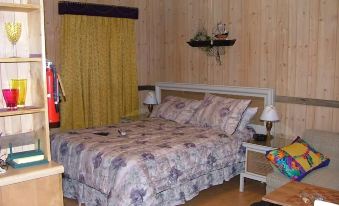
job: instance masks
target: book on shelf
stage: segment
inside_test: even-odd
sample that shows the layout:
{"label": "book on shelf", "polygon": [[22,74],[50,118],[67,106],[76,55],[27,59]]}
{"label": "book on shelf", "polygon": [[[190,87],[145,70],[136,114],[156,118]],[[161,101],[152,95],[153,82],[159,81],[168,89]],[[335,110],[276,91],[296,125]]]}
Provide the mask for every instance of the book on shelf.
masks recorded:
{"label": "book on shelf", "polygon": [[33,162],[38,161],[40,161],[44,159],[44,155],[42,154],[40,155],[35,155],[27,157],[23,157],[14,159],[12,160],[17,164],[21,164]]}
{"label": "book on shelf", "polygon": [[48,163],[48,160],[46,160],[44,154],[40,148],[40,140],[38,140],[38,149],[34,150],[27,151],[21,152],[13,153],[12,148],[12,144],[9,145],[10,151],[10,152],[6,160],[6,161],[11,167],[16,168],[22,168],[27,167],[44,164]]}

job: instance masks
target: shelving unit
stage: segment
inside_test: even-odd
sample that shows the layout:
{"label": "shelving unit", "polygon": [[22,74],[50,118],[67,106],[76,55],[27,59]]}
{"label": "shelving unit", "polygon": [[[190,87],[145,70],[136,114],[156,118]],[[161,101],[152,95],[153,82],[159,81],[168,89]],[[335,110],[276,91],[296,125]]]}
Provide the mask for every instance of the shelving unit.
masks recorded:
{"label": "shelving unit", "polygon": [[[0,34],[4,40],[0,46],[0,85],[1,89],[8,87],[8,82],[12,79],[27,79],[27,93],[25,107],[13,111],[7,110],[1,92],[0,111],[0,130],[6,138],[6,144],[14,139],[17,144],[22,142],[17,140],[25,138],[30,133],[33,141],[40,140],[40,147],[49,163],[45,165],[31,167],[20,169],[9,168],[5,174],[0,174],[0,196],[7,198],[0,198],[0,205],[4,205],[10,201],[12,205],[24,205],[25,202],[17,202],[9,197],[25,197],[26,202],[39,202],[36,197],[50,197],[53,201],[57,200],[56,205],[62,205],[61,173],[63,173],[63,166],[57,164],[51,161],[47,101],[45,61],[46,63],[45,50],[44,23],[43,0],[28,0],[28,4],[18,4],[1,2],[6,0],[0,0],[0,11],[3,21],[1,25],[9,21],[22,23],[22,35],[14,48],[7,39],[6,34]],[[51,189],[47,189],[36,185],[39,184],[48,184]],[[37,55],[42,57],[37,57],[29,58]],[[18,57],[12,58],[13,54]],[[26,147],[23,142],[22,148]],[[21,189],[24,187],[29,189]]]}

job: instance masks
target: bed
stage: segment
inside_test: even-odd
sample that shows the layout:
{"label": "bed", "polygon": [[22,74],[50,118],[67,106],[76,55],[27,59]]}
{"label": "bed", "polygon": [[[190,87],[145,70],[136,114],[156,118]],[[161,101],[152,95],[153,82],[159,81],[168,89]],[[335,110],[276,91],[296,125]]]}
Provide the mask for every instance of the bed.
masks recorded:
{"label": "bed", "polygon": [[[181,204],[197,195],[200,191],[228,180],[242,172],[244,168],[244,150],[240,143],[249,139],[253,134],[253,129],[238,131],[231,135],[227,134],[221,129],[197,126],[189,124],[181,124],[160,118],[150,118],[144,120],[117,124],[99,128],[93,128],[71,131],[64,133],[56,134],[51,137],[51,143],[52,159],[64,165],[65,171],[63,178],[64,197],[75,199],[87,205],[176,205]],[[252,99],[251,105],[259,106],[259,112],[266,104],[272,104],[274,100],[273,90],[267,89],[199,85],[170,83],[157,83],[156,92],[159,103],[167,96],[182,96],[194,99],[202,99],[206,92],[234,98],[247,98]],[[252,126],[257,130],[263,129],[262,123],[255,117]]]}

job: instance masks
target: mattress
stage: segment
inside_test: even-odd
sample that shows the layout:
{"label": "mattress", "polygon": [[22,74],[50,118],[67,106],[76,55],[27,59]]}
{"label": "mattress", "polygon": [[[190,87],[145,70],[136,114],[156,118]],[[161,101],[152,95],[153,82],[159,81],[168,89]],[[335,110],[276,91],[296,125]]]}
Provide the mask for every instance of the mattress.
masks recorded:
{"label": "mattress", "polygon": [[158,118],[152,118],[144,120],[118,124],[105,127],[76,130],[65,133],[56,134],[51,137],[51,144],[52,160],[62,164],[65,169],[63,181],[64,196],[75,199],[87,205],[174,205],[181,204],[197,195],[202,190],[227,180],[240,173],[244,167],[244,149],[241,145],[242,141],[248,140],[252,135],[251,130],[245,130],[241,132],[237,132],[231,136],[227,136],[223,131],[217,129],[198,127],[191,125],[183,125],[170,121]]}

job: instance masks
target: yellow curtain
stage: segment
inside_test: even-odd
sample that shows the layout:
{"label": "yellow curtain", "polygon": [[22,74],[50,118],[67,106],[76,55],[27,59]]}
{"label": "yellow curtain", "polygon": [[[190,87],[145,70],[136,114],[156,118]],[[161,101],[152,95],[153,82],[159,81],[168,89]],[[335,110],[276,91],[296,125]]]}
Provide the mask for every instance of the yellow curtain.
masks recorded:
{"label": "yellow curtain", "polygon": [[138,114],[138,101],[136,59],[136,48],[134,25],[134,20],[121,18],[114,18],[74,15],[63,15],[61,27],[61,75],[67,97],[67,101],[62,103],[61,108],[61,127],[63,130],[68,129],[92,127],[106,125],[118,122],[122,116],[130,116]]}

